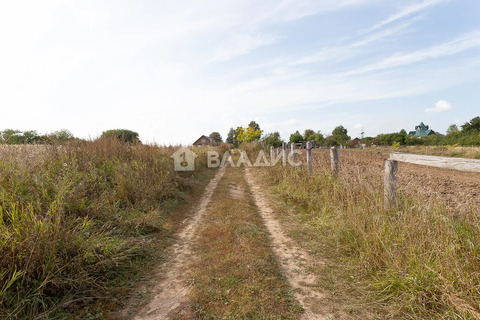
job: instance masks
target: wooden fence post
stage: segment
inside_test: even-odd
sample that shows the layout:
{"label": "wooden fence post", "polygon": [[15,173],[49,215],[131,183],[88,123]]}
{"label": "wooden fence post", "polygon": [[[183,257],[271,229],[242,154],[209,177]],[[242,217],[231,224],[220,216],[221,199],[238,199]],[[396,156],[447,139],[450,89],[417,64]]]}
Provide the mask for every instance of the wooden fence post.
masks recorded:
{"label": "wooden fence post", "polygon": [[385,208],[387,209],[393,206],[397,206],[396,194],[397,182],[398,162],[394,160],[387,159],[385,163],[384,191]]}
{"label": "wooden fence post", "polygon": [[285,167],[287,160],[287,145],[284,141],[282,144],[282,162]]}
{"label": "wooden fence post", "polygon": [[310,176],[312,176],[313,172],[312,167],[312,147],[313,149],[312,142],[310,141],[308,141],[306,145],[307,153],[306,157],[307,165]]}
{"label": "wooden fence post", "polygon": [[272,162],[274,158],[274,148],[275,147],[271,146],[270,151],[270,162]]}
{"label": "wooden fence post", "polygon": [[336,174],[338,174],[339,168],[339,152],[338,147],[332,147],[330,150],[331,166],[331,170]]}
{"label": "wooden fence post", "polygon": [[295,161],[296,159],[295,147],[295,143],[292,142],[291,145],[291,155],[292,161]]}

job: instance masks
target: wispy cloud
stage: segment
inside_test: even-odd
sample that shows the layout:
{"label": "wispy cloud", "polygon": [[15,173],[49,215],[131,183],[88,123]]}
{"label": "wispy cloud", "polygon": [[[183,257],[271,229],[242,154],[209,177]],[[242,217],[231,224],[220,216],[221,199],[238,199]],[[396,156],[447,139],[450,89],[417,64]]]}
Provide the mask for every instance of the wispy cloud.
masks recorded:
{"label": "wispy cloud", "polygon": [[376,30],[386,25],[394,22],[419,12],[426,9],[440,4],[450,0],[426,0],[419,3],[415,3],[411,5],[402,8],[394,14],[383,20],[364,32],[367,33]]}
{"label": "wispy cloud", "polygon": [[403,54],[399,53],[379,61],[379,62],[362,67],[349,72],[349,74],[360,74],[392,68],[411,64],[430,59],[434,59],[446,56],[454,55],[469,49],[480,46],[480,30],[478,30],[467,34],[449,42],[429,48],[415,51],[411,53]]}
{"label": "wispy cloud", "polygon": [[224,62],[236,57],[248,54],[258,48],[276,43],[280,37],[261,31],[267,27],[290,22],[301,19],[308,16],[342,9],[349,6],[358,6],[367,0],[342,0],[333,2],[326,0],[284,0],[277,4],[272,0],[269,5],[264,7],[272,7],[273,9],[264,11],[262,5],[256,4],[253,9],[250,7],[251,12],[236,17],[232,17],[232,21],[228,21],[229,27],[224,31],[227,35],[215,49],[214,55],[209,62]]}
{"label": "wispy cloud", "polygon": [[425,109],[425,112],[444,112],[452,109],[452,105],[450,103],[445,100],[439,100],[435,105],[434,107]]}
{"label": "wispy cloud", "polygon": [[345,60],[359,53],[353,49],[371,45],[384,39],[395,35],[405,31],[413,23],[418,19],[411,19],[403,24],[377,32],[372,33],[369,35],[356,40],[350,43],[345,44],[341,46],[337,46],[325,47],[313,54],[299,58],[288,64],[292,66],[322,62],[333,62]]}

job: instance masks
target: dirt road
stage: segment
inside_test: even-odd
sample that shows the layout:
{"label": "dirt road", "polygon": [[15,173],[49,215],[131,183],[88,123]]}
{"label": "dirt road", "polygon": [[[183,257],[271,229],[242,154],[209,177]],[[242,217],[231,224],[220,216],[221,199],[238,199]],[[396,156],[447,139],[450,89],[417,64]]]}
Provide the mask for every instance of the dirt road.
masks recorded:
{"label": "dirt road", "polygon": [[[333,319],[333,314],[330,312],[334,307],[328,298],[328,293],[318,286],[316,277],[309,271],[313,263],[312,258],[290,238],[286,235],[279,222],[275,217],[273,211],[270,207],[267,198],[254,177],[253,169],[246,171],[246,178],[254,196],[255,202],[259,210],[271,237],[274,252],[279,260],[285,275],[290,285],[294,291],[295,298],[299,301],[305,311],[300,319],[312,320],[310,319]],[[318,264],[319,260],[314,262]]]}
{"label": "dirt road", "polygon": [[254,177],[254,169],[229,168],[220,170],[208,185],[196,211],[181,230],[170,261],[158,268],[166,272],[153,287],[153,298],[134,316],[135,320],[170,319],[229,318],[274,319],[278,318],[293,319],[335,319],[330,311],[334,308],[328,301],[326,292],[318,286],[315,276],[309,271],[313,263],[309,255],[287,236],[268,204],[267,195],[262,191]]}
{"label": "dirt road", "polygon": [[134,319],[139,320],[167,319],[170,312],[180,306],[181,303],[185,301],[188,291],[188,286],[184,277],[185,273],[185,269],[190,264],[191,248],[195,240],[195,232],[201,220],[205,214],[213,193],[224,173],[226,169],[220,169],[216,176],[212,179],[208,185],[197,209],[192,217],[185,222],[185,226],[178,236],[178,241],[174,246],[174,250],[172,259],[170,263],[162,269],[167,270],[165,276],[155,285],[153,291],[157,293],[154,298],[138,313]]}

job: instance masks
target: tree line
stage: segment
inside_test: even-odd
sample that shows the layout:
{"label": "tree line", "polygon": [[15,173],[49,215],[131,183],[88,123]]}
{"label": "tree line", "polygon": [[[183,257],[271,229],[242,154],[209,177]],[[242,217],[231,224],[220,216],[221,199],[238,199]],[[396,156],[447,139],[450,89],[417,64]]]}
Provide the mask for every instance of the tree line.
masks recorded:
{"label": "tree line", "polygon": [[[34,130],[23,131],[11,129],[6,129],[0,132],[0,144],[8,144],[12,145],[17,144],[39,144],[77,140],[84,140],[74,136],[69,130],[63,129],[45,134],[41,134]],[[138,133],[127,129],[111,129],[103,132],[99,139],[108,138],[115,138],[125,142],[134,143],[141,143]]]}
{"label": "tree line", "polygon": [[[353,147],[359,144],[390,146],[415,145],[445,145],[480,146],[480,117],[476,117],[460,126],[454,124],[450,125],[445,135],[431,135],[427,137],[417,137],[410,135],[403,129],[399,132],[380,134],[374,137],[365,137],[359,140],[352,140],[344,126],[340,125],[334,128],[331,133],[325,135],[319,130],[306,129],[302,134],[298,130],[290,135],[287,141],[282,139],[278,131],[265,134],[257,122],[252,121],[245,127],[230,128],[225,141],[219,132],[212,132],[209,136],[213,145],[218,145],[224,142],[237,147],[242,143],[258,141],[266,147],[281,147],[283,142],[292,143],[298,143],[302,141],[315,141],[318,146],[330,147],[343,145],[349,147]],[[75,140],[83,140],[76,137],[68,130],[64,129],[43,135],[34,130],[25,131],[6,129],[0,132],[0,144],[37,144]],[[111,129],[103,132],[99,139],[106,138],[115,138],[128,143],[141,143],[138,132],[125,129]]]}
{"label": "tree line", "polygon": [[332,134],[325,137],[321,131],[315,131],[311,129],[305,130],[303,134],[298,131],[290,135],[288,142],[281,138],[278,131],[266,134],[265,135],[257,122],[252,121],[245,127],[230,128],[230,129],[224,142],[220,132],[212,132],[209,136],[213,145],[217,145],[225,142],[226,143],[238,147],[241,143],[250,142],[261,142],[264,146],[268,147],[272,146],[279,147],[285,142],[290,143],[297,143],[303,141],[315,141],[319,145],[333,146],[347,143],[350,139],[346,128],[340,125],[335,128],[332,132]]}
{"label": "tree line", "polygon": [[396,133],[380,134],[375,137],[367,137],[362,139],[362,143],[369,144],[374,144],[388,146],[415,145],[450,145],[473,146],[480,146],[480,117],[475,117],[470,120],[459,127],[455,124],[450,125],[445,135],[432,135],[422,138],[411,136],[404,129]]}
{"label": "tree line", "polygon": [[[342,146],[353,147],[363,144],[368,146],[375,145],[390,146],[413,145],[445,145],[480,146],[480,117],[476,117],[460,126],[453,124],[449,127],[445,135],[431,135],[427,137],[417,137],[410,135],[403,129],[399,132],[380,134],[374,137],[364,137],[358,140],[352,140],[348,134],[348,130],[342,125],[335,127],[330,134],[323,134],[320,130],[316,131],[307,128],[302,134],[298,130],[290,135],[288,140],[282,139],[278,131],[264,134],[258,123],[252,121],[245,127],[230,128],[225,142],[237,147],[244,142],[250,142],[257,141],[262,143],[266,147],[281,147],[284,142],[289,143],[298,143],[302,141],[315,141],[318,146],[323,146],[327,147],[344,145]],[[211,132],[210,137],[213,144],[219,144],[224,142],[219,132]]]}

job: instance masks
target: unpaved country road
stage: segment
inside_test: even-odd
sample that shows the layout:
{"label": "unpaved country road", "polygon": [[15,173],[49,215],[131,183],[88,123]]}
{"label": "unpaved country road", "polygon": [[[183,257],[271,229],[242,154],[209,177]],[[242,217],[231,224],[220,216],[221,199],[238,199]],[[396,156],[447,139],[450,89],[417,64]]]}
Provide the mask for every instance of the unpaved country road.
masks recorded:
{"label": "unpaved country road", "polygon": [[198,208],[193,217],[184,222],[186,225],[178,236],[178,242],[174,246],[173,260],[165,267],[166,273],[164,277],[160,282],[156,284],[153,290],[156,293],[154,298],[146,306],[142,308],[134,318],[136,320],[147,320],[168,319],[168,314],[182,304],[186,299],[189,288],[184,277],[185,271],[188,267],[192,250],[192,246],[195,241],[195,235],[197,227],[205,213],[214,191],[223,175],[226,169],[221,168],[209,183],[201,200]]}
{"label": "unpaved country road", "polygon": [[316,284],[316,277],[308,271],[310,265],[312,260],[304,250],[296,245],[293,240],[286,236],[279,222],[274,216],[273,210],[269,207],[267,198],[253,176],[254,169],[247,169],[245,172],[247,181],[255,200],[257,206],[264,221],[272,240],[273,249],[288,281],[294,292],[294,296],[300,303],[304,309],[304,313],[301,319],[309,320],[312,319],[335,319],[330,312],[333,308],[331,301],[329,301],[327,293],[323,292]]}
{"label": "unpaved country road", "polygon": [[[280,224],[276,219],[268,203],[267,197],[261,189],[260,184],[255,181],[254,174],[254,169],[245,169],[245,178],[252,194],[257,207],[267,230],[270,235],[272,249],[290,286],[293,290],[295,299],[299,301],[304,309],[301,319],[336,319],[332,312],[333,308],[332,303],[327,294],[317,284],[316,278],[308,269],[314,264],[308,254],[286,235]],[[210,182],[207,187],[196,212],[193,216],[184,222],[185,226],[179,234],[177,243],[173,247],[172,261],[165,264],[162,268],[166,272],[154,286],[153,291],[155,295],[153,299],[137,313],[133,319],[140,320],[169,319],[183,305],[188,302],[188,296],[190,289],[186,278],[192,268],[191,262],[193,258],[193,249],[198,237],[198,232],[214,192],[226,172],[223,167]],[[242,196],[245,191],[232,187],[228,194],[235,199]],[[230,182],[235,186],[235,181]]]}

